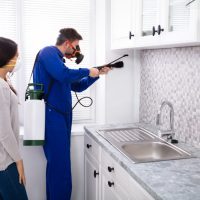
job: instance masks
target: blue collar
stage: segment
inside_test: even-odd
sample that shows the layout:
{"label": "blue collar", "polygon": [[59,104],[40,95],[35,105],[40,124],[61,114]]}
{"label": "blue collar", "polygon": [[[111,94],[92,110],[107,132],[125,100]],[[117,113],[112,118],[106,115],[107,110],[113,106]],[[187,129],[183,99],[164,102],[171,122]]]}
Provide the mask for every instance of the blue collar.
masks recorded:
{"label": "blue collar", "polygon": [[64,54],[55,46],[54,46],[60,58],[63,58],[64,56]]}

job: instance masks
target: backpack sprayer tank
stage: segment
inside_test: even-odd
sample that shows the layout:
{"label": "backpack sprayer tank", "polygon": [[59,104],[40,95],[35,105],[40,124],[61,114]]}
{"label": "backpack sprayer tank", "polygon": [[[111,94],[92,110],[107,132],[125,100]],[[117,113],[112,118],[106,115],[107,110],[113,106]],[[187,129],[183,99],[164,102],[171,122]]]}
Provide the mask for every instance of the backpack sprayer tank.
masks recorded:
{"label": "backpack sprayer tank", "polygon": [[23,144],[26,146],[35,146],[44,145],[45,137],[45,103],[43,97],[44,97],[44,93],[43,84],[38,84],[30,83],[27,88],[25,97],[24,110],[24,133]]}

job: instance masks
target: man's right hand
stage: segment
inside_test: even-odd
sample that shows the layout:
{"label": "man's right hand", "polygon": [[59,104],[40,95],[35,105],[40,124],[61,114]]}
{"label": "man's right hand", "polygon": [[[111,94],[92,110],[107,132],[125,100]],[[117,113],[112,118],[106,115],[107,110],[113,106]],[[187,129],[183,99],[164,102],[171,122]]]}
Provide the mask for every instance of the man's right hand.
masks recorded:
{"label": "man's right hand", "polygon": [[94,78],[99,76],[100,72],[99,71],[97,68],[92,68],[88,69],[90,70],[89,76]]}

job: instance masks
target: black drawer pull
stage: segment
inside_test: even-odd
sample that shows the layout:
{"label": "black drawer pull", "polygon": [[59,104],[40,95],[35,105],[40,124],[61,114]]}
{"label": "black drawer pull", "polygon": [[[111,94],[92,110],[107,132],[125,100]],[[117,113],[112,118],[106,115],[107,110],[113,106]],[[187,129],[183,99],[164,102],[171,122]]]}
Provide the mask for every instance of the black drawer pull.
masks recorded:
{"label": "black drawer pull", "polygon": [[108,181],[108,186],[110,187],[114,186],[114,182]]}
{"label": "black drawer pull", "polygon": [[92,145],[88,144],[86,145],[88,149],[92,147]]}
{"label": "black drawer pull", "polygon": [[108,166],[108,171],[110,172],[114,171],[114,167],[112,167]]}
{"label": "black drawer pull", "polygon": [[99,176],[99,171],[98,173],[95,169],[94,171],[94,177],[95,179],[98,174]]}
{"label": "black drawer pull", "polygon": [[129,38],[131,41],[131,37],[134,37],[134,34],[131,33],[131,30],[129,33]]}

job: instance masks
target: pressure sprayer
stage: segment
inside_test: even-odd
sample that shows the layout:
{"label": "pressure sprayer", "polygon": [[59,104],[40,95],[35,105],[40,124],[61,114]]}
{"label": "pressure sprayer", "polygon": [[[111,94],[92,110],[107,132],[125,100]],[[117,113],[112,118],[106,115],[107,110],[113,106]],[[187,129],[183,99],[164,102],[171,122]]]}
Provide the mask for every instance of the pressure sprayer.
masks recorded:
{"label": "pressure sprayer", "polygon": [[43,84],[39,84],[29,83],[26,92],[25,96],[24,111],[24,139],[23,144],[26,146],[30,146],[34,145],[35,146],[44,145],[45,127],[45,103],[43,98],[44,96],[44,89]]}

